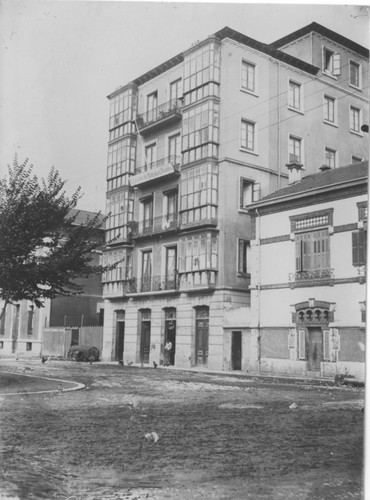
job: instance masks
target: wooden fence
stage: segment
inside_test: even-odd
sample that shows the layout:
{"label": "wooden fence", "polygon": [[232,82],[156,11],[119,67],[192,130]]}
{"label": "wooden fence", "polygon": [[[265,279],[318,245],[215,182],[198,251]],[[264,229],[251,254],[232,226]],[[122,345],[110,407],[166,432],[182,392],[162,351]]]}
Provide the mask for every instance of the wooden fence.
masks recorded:
{"label": "wooden fence", "polygon": [[67,358],[68,351],[71,345],[85,345],[94,346],[98,348],[101,356],[103,344],[103,327],[99,326],[95,326],[91,327],[84,327],[68,328],[60,327],[44,328],[42,342],[42,356],[53,356]]}

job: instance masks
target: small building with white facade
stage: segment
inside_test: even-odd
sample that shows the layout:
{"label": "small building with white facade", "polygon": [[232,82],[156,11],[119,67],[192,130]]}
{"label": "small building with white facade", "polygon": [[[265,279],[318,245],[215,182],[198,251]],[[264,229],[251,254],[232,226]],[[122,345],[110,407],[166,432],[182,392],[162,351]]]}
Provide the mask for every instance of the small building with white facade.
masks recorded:
{"label": "small building with white facade", "polygon": [[328,169],[323,165],[321,173],[310,174],[297,181],[303,165],[293,164],[287,165],[295,181],[250,206],[250,212],[255,216],[256,228],[256,238],[251,243],[251,327],[258,344],[258,365],[261,373],[288,374],[299,376],[331,378],[337,374],[351,375],[359,379],[365,379],[366,252],[368,163],[364,161],[335,169]]}

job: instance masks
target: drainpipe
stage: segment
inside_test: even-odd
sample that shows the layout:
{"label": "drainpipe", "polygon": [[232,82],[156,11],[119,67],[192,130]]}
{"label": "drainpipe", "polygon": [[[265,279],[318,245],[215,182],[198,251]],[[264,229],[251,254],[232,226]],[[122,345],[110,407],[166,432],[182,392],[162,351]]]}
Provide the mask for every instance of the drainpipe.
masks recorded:
{"label": "drainpipe", "polygon": [[256,238],[258,246],[258,282],[256,286],[258,291],[258,300],[257,305],[258,303],[257,320],[257,331],[258,329],[257,338],[257,356],[258,366],[257,364],[258,373],[260,373],[261,367],[261,341],[260,326],[261,312],[260,314],[261,308],[261,242],[260,244],[261,226],[260,215],[258,209],[255,209],[257,216],[257,238]]}
{"label": "drainpipe", "polygon": [[277,73],[277,121],[278,125],[277,134],[277,150],[278,172],[278,184],[277,188],[280,189],[281,187],[281,160],[280,156],[281,154],[281,150],[280,139],[281,141],[280,132],[280,78],[280,62],[278,62]]}

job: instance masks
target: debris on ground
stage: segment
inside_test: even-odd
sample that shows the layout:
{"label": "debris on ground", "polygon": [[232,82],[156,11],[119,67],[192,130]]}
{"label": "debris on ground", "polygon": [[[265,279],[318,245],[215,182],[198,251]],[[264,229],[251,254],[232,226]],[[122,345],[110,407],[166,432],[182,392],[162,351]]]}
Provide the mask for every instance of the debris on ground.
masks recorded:
{"label": "debris on ground", "polygon": [[147,441],[156,443],[159,439],[159,437],[157,433],[156,432],[153,432],[145,434],[145,437]]}
{"label": "debris on ground", "polygon": [[289,409],[296,409],[298,407],[296,403],[292,403],[289,407]]}

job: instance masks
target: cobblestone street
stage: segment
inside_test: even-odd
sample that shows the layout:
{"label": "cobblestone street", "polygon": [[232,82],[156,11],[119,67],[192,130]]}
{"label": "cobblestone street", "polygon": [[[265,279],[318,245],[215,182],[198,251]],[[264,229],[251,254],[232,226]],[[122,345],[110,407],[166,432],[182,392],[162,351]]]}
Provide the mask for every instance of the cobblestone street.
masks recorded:
{"label": "cobblestone street", "polygon": [[[314,384],[309,382],[178,371],[173,369],[160,369],[50,361],[44,365],[37,361],[2,361],[2,371],[68,380],[85,384],[85,390],[66,392],[57,381],[52,393],[8,395],[1,389],[1,410],[2,482],[0,499],[130,499],[275,499],[302,499],[317,500],[361,498],[363,450],[363,389],[334,387],[332,382]],[[145,434],[158,433],[158,441]],[[289,408],[294,402],[297,408]]]}

